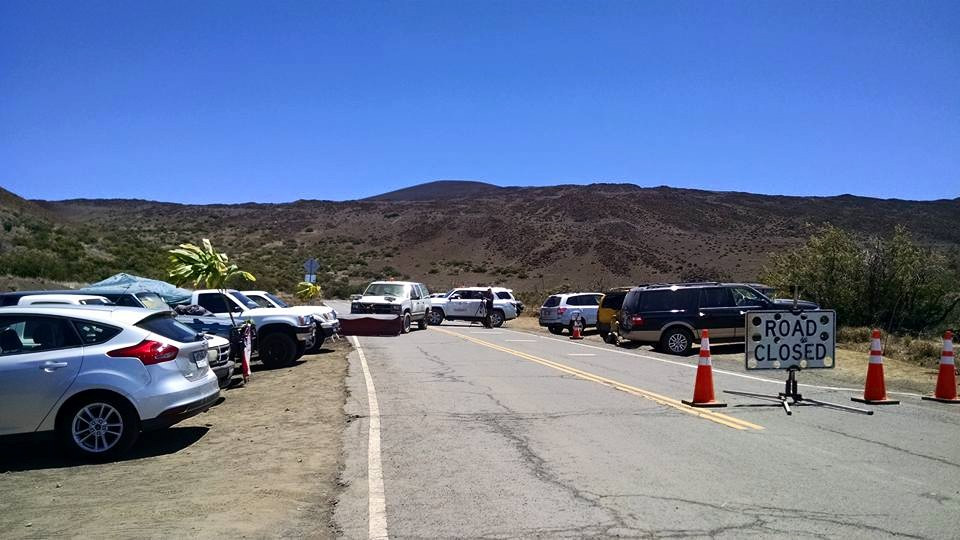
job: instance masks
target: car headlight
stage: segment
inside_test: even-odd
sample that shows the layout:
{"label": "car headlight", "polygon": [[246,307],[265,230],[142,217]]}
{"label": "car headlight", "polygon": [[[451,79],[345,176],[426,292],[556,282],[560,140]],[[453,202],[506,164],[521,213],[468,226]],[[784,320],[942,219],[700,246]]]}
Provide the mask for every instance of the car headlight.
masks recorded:
{"label": "car headlight", "polygon": [[400,314],[402,307],[401,305],[392,305],[391,308],[392,311]]}
{"label": "car headlight", "polygon": [[212,348],[208,348],[207,354],[208,358],[208,363],[213,364],[217,363],[219,359],[219,349],[215,347],[210,347]]}

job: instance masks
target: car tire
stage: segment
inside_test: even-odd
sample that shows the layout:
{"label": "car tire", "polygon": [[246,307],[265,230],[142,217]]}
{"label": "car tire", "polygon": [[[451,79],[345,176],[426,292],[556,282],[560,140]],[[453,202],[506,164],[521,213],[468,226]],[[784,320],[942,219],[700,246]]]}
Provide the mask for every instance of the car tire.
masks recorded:
{"label": "car tire", "polygon": [[692,348],[693,337],[690,331],[685,328],[676,326],[667,329],[663,333],[660,340],[660,350],[664,353],[681,356],[685,356],[689,354]]}
{"label": "car tire", "polygon": [[419,320],[418,321],[418,329],[421,330],[425,330],[427,327],[427,323],[428,325],[427,319],[430,315],[430,311],[429,311]]}
{"label": "car tire", "polygon": [[401,333],[406,334],[410,332],[411,326],[411,316],[409,312],[405,312],[402,316],[402,322]]}
{"label": "car tire", "polygon": [[434,325],[438,326],[441,325],[444,319],[444,312],[440,309],[436,308],[432,308],[427,318],[430,325]]}
{"label": "car tire", "polygon": [[561,326],[549,326],[548,329],[550,333],[556,335],[560,335],[563,333],[563,329],[565,329]]}
{"label": "car tire", "polygon": [[319,353],[322,347],[325,342],[325,337],[319,336],[315,341],[314,345],[305,351],[307,355],[308,354],[315,354]]}
{"label": "car tire", "polygon": [[259,358],[264,365],[269,368],[284,367],[292,364],[296,361],[298,345],[294,338],[282,332],[274,332],[258,339],[258,346]]}
{"label": "car tire", "polygon": [[306,352],[306,346],[305,342],[299,341],[297,341],[296,348],[296,353],[295,358],[298,359],[302,357]]}
{"label": "car tire", "polygon": [[[140,429],[140,419],[135,409],[122,398],[106,393],[95,393],[70,402],[59,412],[55,429],[58,441],[63,448],[71,454],[85,460],[102,462],[114,460],[130,449],[138,438]],[[96,446],[104,446],[99,451]]]}

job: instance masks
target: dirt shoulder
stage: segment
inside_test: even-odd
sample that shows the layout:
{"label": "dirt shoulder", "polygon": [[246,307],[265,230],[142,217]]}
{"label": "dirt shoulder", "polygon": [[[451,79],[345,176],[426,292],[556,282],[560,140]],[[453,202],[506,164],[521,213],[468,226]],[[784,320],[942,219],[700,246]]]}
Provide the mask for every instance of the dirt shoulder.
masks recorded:
{"label": "dirt shoulder", "polygon": [[[835,369],[806,371],[799,376],[800,381],[806,383],[856,388],[862,388],[866,373],[869,353],[848,349],[838,346],[837,351],[837,361]],[[887,391],[925,394],[932,392],[937,379],[936,357],[929,366],[920,366],[911,362],[889,358],[884,359]],[[725,370],[745,373],[743,345],[737,344],[711,345],[712,359],[715,366]],[[504,327],[546,335],[550,335],[546,328],[540,327],[536,317],[520,317],[508,322]],[[584,334],[585,342],[599,346],[614,347],[603,342],[595,329],[589,329]],[[652,352],[652,347],[627,344],[625,348],[641,352]],[[750,372],[755,375],[763,375],[769,378],[778,379],[785,378],[780,371],[765,373]],[[565,332],[562,337],[569,337]]]}
{"label": "dirt shoulder", "polygon": [[308,356],[290,368],[255,372],[246,387],[226,390],[221,404],[172,428],[144,435],[124,462],[92,465],[65,460],[47,443],[34,442],[0,447],[0,525],[4,538],[47,538],[51,537],[142,538],[225,537],[233,538],[292,537],[332,538],[331,519],[341,461],[348,343],[344,340],[328,345],[320,354]]}

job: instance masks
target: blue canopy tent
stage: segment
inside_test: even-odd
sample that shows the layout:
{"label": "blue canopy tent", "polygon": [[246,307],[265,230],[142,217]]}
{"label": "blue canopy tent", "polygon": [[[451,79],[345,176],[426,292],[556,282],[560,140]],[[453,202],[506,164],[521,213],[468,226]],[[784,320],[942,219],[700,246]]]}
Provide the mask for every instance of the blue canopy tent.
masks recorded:
{"label": "blue canopy tent", "polygon": [[98,292],[115,292],[119,291],[135,293],[142,292],[150,292],[158,294],[169,304],[177,304],[187,302],[191,299],[191,292],[163,281],[136,276],[124,273],[120,273],[81,289],[94,294]]}

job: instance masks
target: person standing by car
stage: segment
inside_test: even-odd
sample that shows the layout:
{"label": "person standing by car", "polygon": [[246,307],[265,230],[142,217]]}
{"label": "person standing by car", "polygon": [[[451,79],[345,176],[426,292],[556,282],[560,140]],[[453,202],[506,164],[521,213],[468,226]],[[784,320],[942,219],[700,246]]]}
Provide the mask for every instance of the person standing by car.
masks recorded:
{"label": "person standing by car", "polygon": [[489,288],[481,294],[485,311],[483,321],[484,327],[489,328],[493,328],[492,317],[494,306],[494,302],[495,296],[491,288]]}

